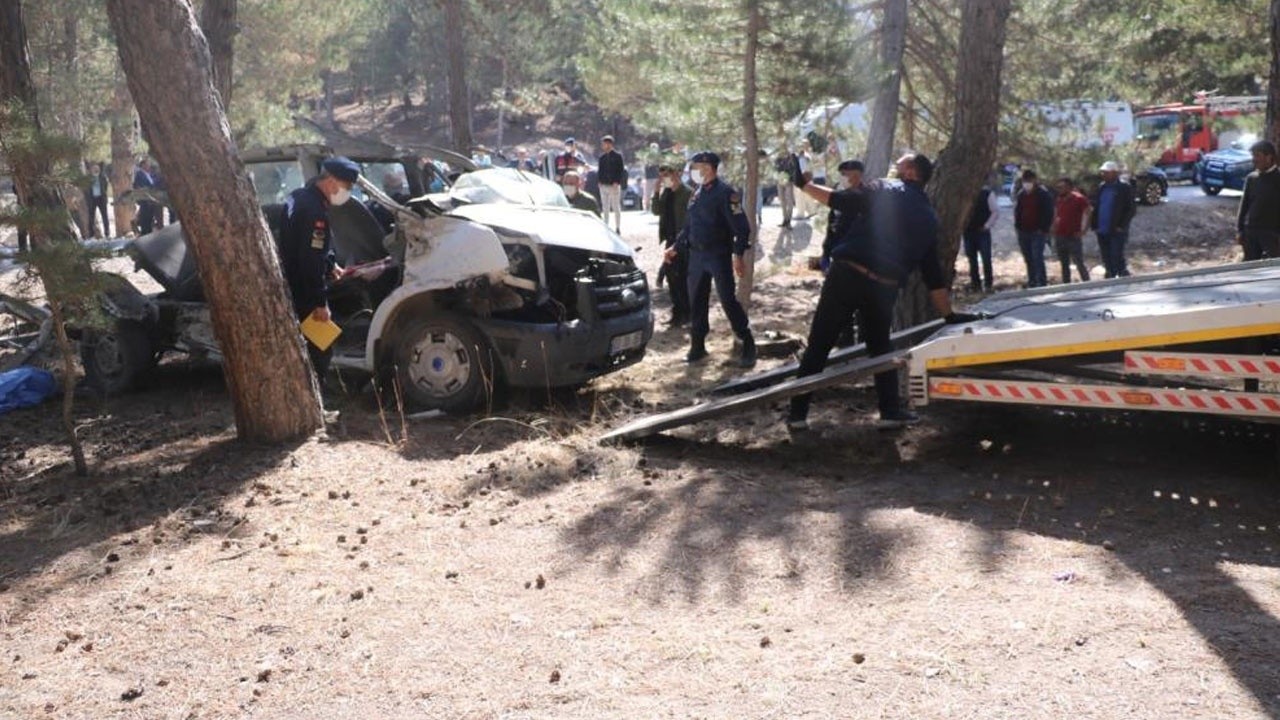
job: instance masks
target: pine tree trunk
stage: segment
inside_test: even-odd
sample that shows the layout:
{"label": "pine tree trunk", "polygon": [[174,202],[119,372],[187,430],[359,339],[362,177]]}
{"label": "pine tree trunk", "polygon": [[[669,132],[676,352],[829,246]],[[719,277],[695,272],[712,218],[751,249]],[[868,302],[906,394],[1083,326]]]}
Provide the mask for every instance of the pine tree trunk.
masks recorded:
{"label": "pine tree trunk", "polygon": [[743,257],[744,272],[739,284],[736,295],[744,307],[749,309],[754,286],[754,273],[758,228],[756,220],[757,206],[757,191],[759,187],[759,142],[756,112],[758,89],[757,58],[763,21],[759,0],[747,0],[748,18],[746,44],[744,52],[744,89],[742,115],[745,145],[746,186],[742,200],[751,230],[748,248]]}
{"label": "pine tree trunk", "polygon": [[209,50],[187,0],[107,0],[108,16],[147,141],[166,173],[168,193],[183,222],[184,232],[198,265],[215,332],[224,357],[223,367],[241,439],[273,443],[306,435],[320,427],[322,418],[318,392],[286,292],[272,241],[243,164],[239,161],[224,113],[214,94]]}
{"label": "pine tree trunk", "polygon": [[865,157],[865,176],[869,178],[880,178],[887,175],[892,158],[901,91],[903,57],[905,50],[907,26],[907,0],[885,0],[880,31],[880,72],[884,74],[873,105],[873,114]]}
{"label": "pine tree trunk", "polygon": [[473,144],[470,121],[469,95],[466,74],[467,59],[464,32],[464,24],[462,0],[442,0],[445,17],[446,45],[449,110],[453,149],[465,155],[469,155]]}
{"label": "pine tree trunk", "polygon": [[[0,104],[14,103],[16,111],[12,114],[5,112],[0,124],[0,140],[4,139],[10,123],[37,135],[41,133],[36,91],[31,76],[30,59],[21,0],[0,0]],[[5,144],[4,148],[19,204],[25,209],[46,211],[52,219],[62,215],[64,222],[48,221],[28,226],[32,252],[38,254],[42,246],[51,242],[74,242],[71,223],[50,172],[49,157]],[[84,452],[75,431],[73,411],[74,391],[74,360],[56,287],[51,287],[46,280],[45,291],[52,309],[52,319],[64,365],[62,418],[77,475],[88,475]]]}
{"label": "pine tree trunk", "polygon": [[213,64],[213,80],[220,97],[224,112],[229,112],[232,94],[233,80],[234,38],[238,31],[236,19],[237,13],[237,0],[205,0],[201,10],[200,27],[208,42]]}
{"label": "pine tree trunk", "polygon": [[[132,188],[134,157],[138,136],[137,117],[123,72],[117,68],[115,85],[112,98],[110,131],[111,161],[110,182],[113,194],[116,198]],[[113,209],[116,236],[123,237],[129,233],[136,211],[135,204],[115,202]]]}
{"label": "pine tree trunk", "polygon": [[[1011,8],[1011,0],[970,0],[963,4],[960,44],[961,51],[956,70],[956,99],[951,138],[937,159],[934,176],[929,188],[931,200],[940,222],[939,241],[939,256],[946,278],[951,281],[965,223],[974,199],[988,176],[996,160],[1002,67],[1007,23]],[[914,325],[928,321],[930,309],[925,290],[917,275],[911,280],[897,314],[899,325]]]}
{"label": "pine tree trunk", "polygon": [[1269,16],[1269,29],[1271,56],[1266,117],[1266,126],[1264,130],[1264,137],[1274,143],[1280,143],[1280,0],[1271,0]]}

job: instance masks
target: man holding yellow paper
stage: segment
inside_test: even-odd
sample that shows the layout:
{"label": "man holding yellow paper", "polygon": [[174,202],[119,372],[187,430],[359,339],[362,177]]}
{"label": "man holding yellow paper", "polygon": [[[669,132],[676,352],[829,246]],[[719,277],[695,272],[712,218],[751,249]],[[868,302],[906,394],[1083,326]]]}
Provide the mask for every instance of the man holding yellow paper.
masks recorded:
{"label": "man holding yellow paper", "polygon": [[[292,192],[287,200],[281,227],[279,250],[282,268],[299,320],[328,326],[331,322],[327,298],[329,281],[336,278],[340,272],[334,257],[329,207],[349,202],[352,188],[360,175],[360,166],[346,157],[327,158],[322,164],[320,174],[301,188]],[[329,342],[322,349],[312,341],[307,343],[310,358],[320,384],[323,389],[331,355]]]}

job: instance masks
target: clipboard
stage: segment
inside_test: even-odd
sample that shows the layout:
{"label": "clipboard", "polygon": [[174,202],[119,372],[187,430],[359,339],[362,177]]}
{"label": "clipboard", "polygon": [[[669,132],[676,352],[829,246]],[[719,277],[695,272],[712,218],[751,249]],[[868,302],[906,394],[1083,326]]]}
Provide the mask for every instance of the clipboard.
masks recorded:
{"label": "clipboard", "polygon": [[309,315],[299,324],[303,336],[317,348],[322,351],[327,350],[340,335],[342,331],[340,327],[331,320],[320,322]]}

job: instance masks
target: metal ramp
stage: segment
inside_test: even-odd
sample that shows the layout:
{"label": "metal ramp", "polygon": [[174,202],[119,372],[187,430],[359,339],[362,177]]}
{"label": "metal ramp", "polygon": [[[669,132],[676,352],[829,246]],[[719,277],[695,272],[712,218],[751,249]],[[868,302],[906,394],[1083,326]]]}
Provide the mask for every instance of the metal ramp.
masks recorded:
{"label": "metal ramp", "polygon": [[946,400],[1207,414],[1280,422],[1280,393],[1258,392],[1259,380],[1280,386],[1280,357],[1260,354],[1280,335],[1280,260],[1274,260],[997,294],[974,307],[989,318],[961,325],[925,324],[896,334],[897,353],[866,359],[864,345],[837,351],[823,373],[795,380],[796,364],[728,382],[712,391],[720,399],[634,421],[603,436],[602,441],[634,439],[850,381],[906,363],[911,397],[916,405]]}
{"label": "metal ramp", "polygon": [[746,393],[719,399],[664,413],[640,418],[607,433],[599,438],[599,442],[605,443],[640,439],[663,431],[703,421],[711,420],[807,392],[845,383],[905,364],[907,352],[901,351],[891,354],[830,366],[822,373],[783,382]]}
{"label": "metal ramp", "polygon": [[[718,386],[709,392],[714,396],[733,395],[775,385],[795,376],[799,363],[793,362],[767,371],[734,379]],[[944,326],[943,320],[938,319],[892,334],[891,341],[895,350],[907,350]],[[866,357],[867,351],[865,343],[860,343],[832,351],[825,366],[830,367]]]}

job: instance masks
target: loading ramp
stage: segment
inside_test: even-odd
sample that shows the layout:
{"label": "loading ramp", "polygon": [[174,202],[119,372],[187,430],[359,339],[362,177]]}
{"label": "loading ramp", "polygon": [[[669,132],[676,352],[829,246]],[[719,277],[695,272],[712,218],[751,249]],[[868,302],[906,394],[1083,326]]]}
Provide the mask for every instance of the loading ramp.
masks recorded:
{"label": "loading ramp", "polygon": [[[602,440],[634,439],[677,427],[719,417],[826,387],[848,383],[894,366],[906,364],[911,398],[917,407],[942,400],[1205,414],[1280,422],[1280,357],[1264,354],[1276,348],[1280,330],[1280,260],[1263,261],[997,294],[974,306],[989,318],[960,325],[927,324],[900,332],[894,337],[904,348],[886,356],[865,359],[865,347],[855,346],[836,352],[824,373],[795,381],[795,363],[728,382],[712,391],[720,399],[636,420],[603,436]],[[1272,386],[1259,393],[1262,382]]]}

